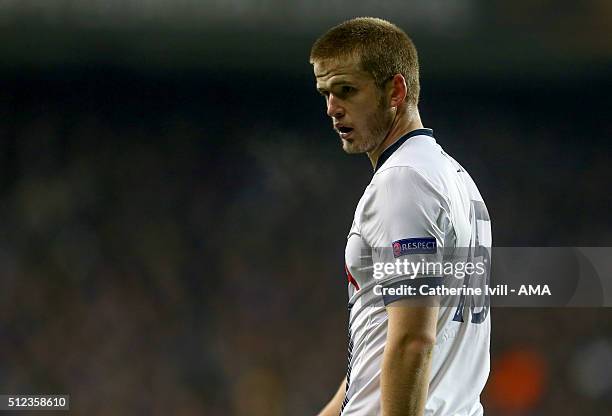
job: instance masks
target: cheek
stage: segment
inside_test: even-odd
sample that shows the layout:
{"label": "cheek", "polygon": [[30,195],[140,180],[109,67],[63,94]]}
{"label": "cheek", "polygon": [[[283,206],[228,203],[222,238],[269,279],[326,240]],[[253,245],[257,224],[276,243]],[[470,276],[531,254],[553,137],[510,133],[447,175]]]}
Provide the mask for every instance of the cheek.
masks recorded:
{"label": "cheek", "polygon": [[354,125],[362,129],[366,129],[370,130],[376,122],[379,117],[377,109],[368,108],[356,112],[354,116]]}
{"label": "cheek", "polygon": [[386,113],[382,109],[378,108],[369,114],[367,118],[368,122],[368,126],[370,130],[375,131],[379,130],[383,127],[388,123],[388,118]]}

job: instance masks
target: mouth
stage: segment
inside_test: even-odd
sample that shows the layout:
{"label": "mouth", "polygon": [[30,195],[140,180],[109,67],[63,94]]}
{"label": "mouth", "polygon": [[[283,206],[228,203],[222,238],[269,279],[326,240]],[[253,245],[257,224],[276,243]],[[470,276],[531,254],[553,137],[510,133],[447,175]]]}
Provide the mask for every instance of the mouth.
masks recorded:
{"label": "mouth", "polygon": [[351,135],[353,131],[353,128],[344,126],[336,126],[335,129],[338,133],[342,139],[347,140]]}

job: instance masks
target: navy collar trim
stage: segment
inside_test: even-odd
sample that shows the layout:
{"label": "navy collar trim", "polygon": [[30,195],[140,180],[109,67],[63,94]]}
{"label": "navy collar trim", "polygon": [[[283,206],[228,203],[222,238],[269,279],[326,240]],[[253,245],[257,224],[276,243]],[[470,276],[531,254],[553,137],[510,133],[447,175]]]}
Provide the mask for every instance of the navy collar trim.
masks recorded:
{"label": "navy collar trim", "polygon": [[428,128],[420,128],[422,129],[417,129],[410,132],[401,137],[389,147],[383,151],[378,160],[374,172],[375,173],[402,144],[412,137],[420,135],[424,135],[429,136],[433,138],[433,130]]}

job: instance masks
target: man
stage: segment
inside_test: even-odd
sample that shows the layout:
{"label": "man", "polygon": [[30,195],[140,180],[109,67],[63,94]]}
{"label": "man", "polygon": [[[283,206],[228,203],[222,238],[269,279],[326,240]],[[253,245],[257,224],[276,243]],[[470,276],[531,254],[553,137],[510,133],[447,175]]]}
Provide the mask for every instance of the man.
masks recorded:
{"label": "man", "polygon": [[[402,286],[420,290],[444,285],[447,278],[437,269],[386,270],[381,278],[378,265],[406,259],[415,264],[427,260],[439,261],[463,252],[467,260],[488,260],[491,246],[490,220],[481,195],[468,173],[435,142],[432,130],[423,128],[417,107],[419,95],[419,68],[415,46],[403,31],[389,22],[374,18],[356,18],[343,23],[331,29],[314,43],[310,57],[316,79],[317,90],[325,97],[327,111],[346,153],[367,153],[375,172],[357,207],[346,245],[345,258],[349,292],[349,362],[347,374],[335,395],[318,415],[323,416],[391,416],[406,415],[471,416],[484,414],[479,397],[489,373],[490,320],[487,301],[463,295],[441,303],[443,298],[388,291]],[[483,285],[468,276],[458,286]]]}

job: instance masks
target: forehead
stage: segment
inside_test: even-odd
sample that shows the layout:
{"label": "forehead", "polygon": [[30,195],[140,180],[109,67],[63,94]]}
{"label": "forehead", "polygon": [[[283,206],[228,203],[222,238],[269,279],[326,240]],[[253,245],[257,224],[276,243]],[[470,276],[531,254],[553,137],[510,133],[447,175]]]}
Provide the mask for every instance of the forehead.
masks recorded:
{"label": "forehead", "polygon": [[373,79],[370,74],[362,70],[357,59],[353,57],[346,57],[344,58],[339,58],[323,60],[318,60],[313,63],[313,68],[317,83],[318,88],[337,82],[349,81],[354,82],[366,82]]}

